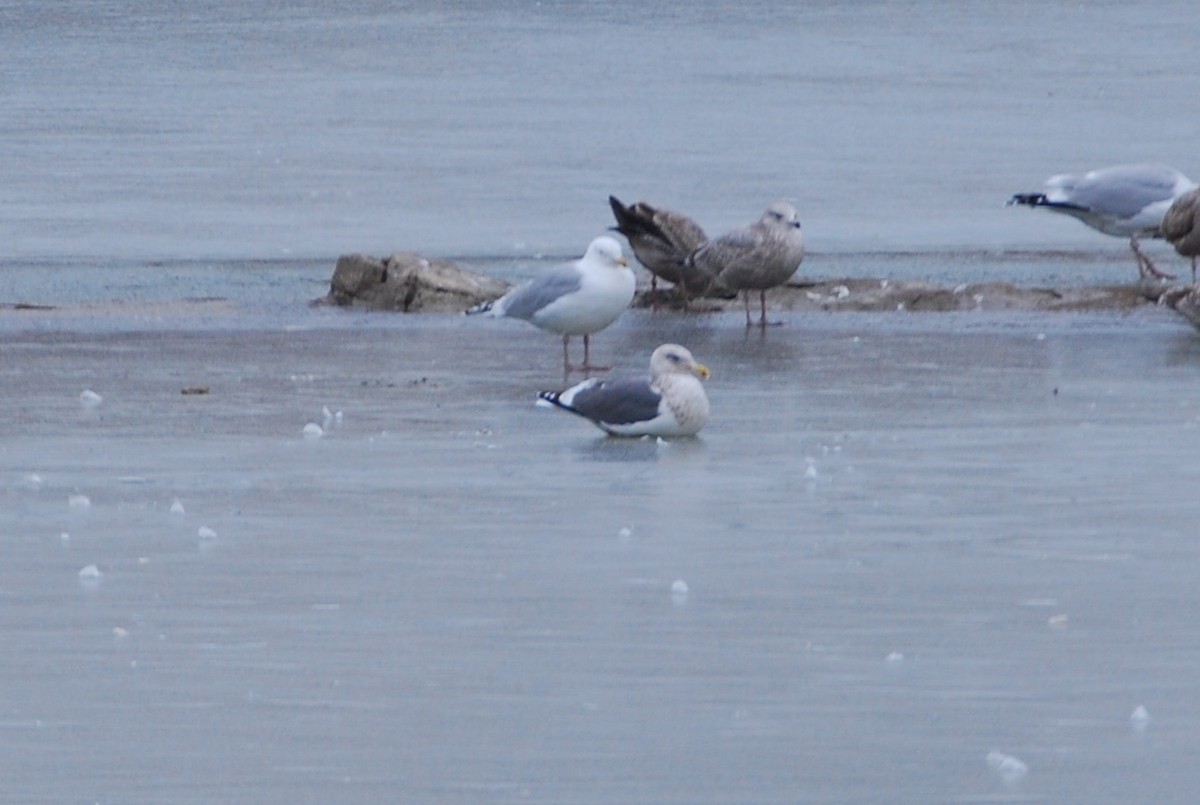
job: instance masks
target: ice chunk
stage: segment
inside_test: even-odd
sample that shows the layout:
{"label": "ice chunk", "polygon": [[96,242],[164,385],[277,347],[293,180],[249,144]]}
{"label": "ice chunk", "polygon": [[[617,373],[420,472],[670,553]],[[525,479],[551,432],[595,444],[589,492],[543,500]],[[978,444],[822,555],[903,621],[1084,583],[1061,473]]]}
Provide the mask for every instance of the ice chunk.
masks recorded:
{"label": "ice chunk", "polygon": [[324,429],[319,425],[313,422],[310,422],[303,427],[303,435],[306,439],[313,440],[320,439],[325,433]]}
{"label": "ice chunk", "polygon": [[900,652],[894,651],[887,655],[886,662],[890,665],[898,665],[904,661],[904,654]]}
{"label": "ice chunk", "polygon": [[1138,732],[1143,732],[1147,728],[1150,718],[1148,711],[1144,706],[1138,705],[1131,714],[1130,718],[1130,722],[1133,729]]}
{"label": "ice chunk", "polygon": [[689,588],[686,582],[682,579],[678,579],[673,582],[671,589],[672,595],[681,596],[686,596],[689,592]]}
{"label": "ice chunk", "polygon": [[103,401],[102,396],[91,389],[84,389],[80,395],[80,401],[83,407],[88,408],[94,408],[99,406]]}
{"label": "ice chunk", "polygon": [[179,498],[175,498],[172,503],[170,509],[170,514],[180,516],[185,515],[185,508]]}
{"label": "ice chunk", "polygon": [[1022,761],[1014,756],[994,750],[987,754],[986,760],[989,767],[995,773],[1007,784],[1014,784],[1024,778],[1028,771],[1028,766]]}
{"label": "ice chunk", "polygon": [[83,581],[97,581],[102,578],[103,574],[95,564],[91,564],[81,569],[78,574],[79,578]]}
{"label": "ice chunk", "polygon": [[68,504],[71,509],[80,510],[84,510],[89,508],[91,504],[90,498],[86,495],[76,493],[69,496],[68,500]]}
{"label": "ice chunk", "polygon": [[217,538],[217,534],[214,530],[207,526],[201,526],[196,533],[198,537],[203,540],[214,540]]}

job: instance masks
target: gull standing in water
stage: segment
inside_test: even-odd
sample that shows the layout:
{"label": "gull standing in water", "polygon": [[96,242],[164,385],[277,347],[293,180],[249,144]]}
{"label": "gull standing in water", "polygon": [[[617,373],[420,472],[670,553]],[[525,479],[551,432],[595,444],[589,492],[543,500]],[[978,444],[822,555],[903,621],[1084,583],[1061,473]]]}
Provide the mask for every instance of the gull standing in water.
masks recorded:
{"label": "gull standing in water", "polygon": [[1130,239],[1130,246],[1138,263],[1140,276],[1171,280],[1174,276],[1160,271],[1140,249],[1138,237],[1163,237],[1160,228],[1164,214],[1175,198],[1196,186],[1195,182],[1173,168],[1155,165],[1120,165],[1091,171],[1081,175],[1059,174],[1048,179],[1040,192],[1014,194],[1006,204],[1044,208],[1074,217],[1102,233]]}
{"label": "gull standing in water", "polygon": [[[563,336],[564,373],[576,369],[587,371],[610,368],[591,365],[590,357],[590,335],[607,327],[629,306],[635,291],[636,279],[623,254],[619,243],[609,235],[593,239],[582,259],[555,268],[530,282],[513,289],[498,299],[478,305],[466,311],[467,315],[480,314],[524,320],[540,328]],[[584,345],[584,363],[574,368],[569,362],[569,340],[572,335],[582,335]]]}
{"label": "gull standing in water", "polygon": [[1193,286],[1197,284],[1197,258],[1200,254],[1200,188],[1194,188],[1176,198],[1163,217],[1161,228],[1162,234],[1181,256],[1190,257]]}
{"label": "gull standing in water", "polygon": [[751,327],[750,291],[758,289],[760,298],[760,327],[766,327],[766,290],[785,283],[797,270],[805,254],[804,239],[795,209],[790,203],[779,201],[769,206],[758,222],[709,241],[689,257],[688,265],[697,268],[710,278],[714,286],[743,292],[746,311],[746,326]]}
{"label": "gull standing in water", "polygon": [[664,344],[655,349],[650,360],[650,377],[613,380],[588,379],[564,391],[543,391],[538,394],[538,405],[557,407],[588,419],[611,436],[644,436],[675,437],[695,435],[707,422],[710,408],[701,380],[710,376],[707,366],[697,363],[687,348],[674,344]]}
{"label": "gull standing in water", "polygon": [[627,206],[610,194],[609,203],[617,223],[613,229],[626,237],[636,258],[651,274],[652,305],[657,309],[657,280],[661,278],[673,284],[678,290],[684,309],[688,309],[690,293],[702,291],[709,284],[707,276],[687,264],[687,258],[708,240],[704,230],[688,216],[674,211],[655,207],[643,201]]}

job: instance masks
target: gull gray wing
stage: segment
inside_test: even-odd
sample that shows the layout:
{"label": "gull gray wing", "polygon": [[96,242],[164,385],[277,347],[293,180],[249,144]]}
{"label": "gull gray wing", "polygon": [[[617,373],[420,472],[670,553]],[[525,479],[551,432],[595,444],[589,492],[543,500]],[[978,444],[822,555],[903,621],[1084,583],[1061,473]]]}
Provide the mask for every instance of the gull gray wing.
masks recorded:
{"label": "gull gray wing", "polygon": [[653,420],[659,415],[659,406],[663,396],[645,379],[621,379],[612,381],[602,381],[576,387],[560,394],[543,398],[599,424],[622,425]]}
{"label": "gull gray wing", "polygon": [[560,298],[580,290],[582,282],[582,275],[574,266],[568,265],[553,269],[525,285],[513,290],[503,301],[503,310],[502,315],[528,321],[539,311]]}
{"label": "gull gray wing", "polygon": [[1177,175],[1172,169],[1154,166],[1126,166],[1099,172],[1096,177],[1086,177],[1077,183],[1069,195],[1068,204],[1124,218],[1132,218],[1149,205],[1173,198]]}

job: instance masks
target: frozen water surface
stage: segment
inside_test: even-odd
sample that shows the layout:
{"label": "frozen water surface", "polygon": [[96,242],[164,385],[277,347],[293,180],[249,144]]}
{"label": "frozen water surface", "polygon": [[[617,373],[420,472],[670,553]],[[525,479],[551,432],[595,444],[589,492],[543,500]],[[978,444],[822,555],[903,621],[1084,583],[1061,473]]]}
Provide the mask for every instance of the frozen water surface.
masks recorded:
{"label": "frozen water surface", "polygon": [[[1132,280],[1127,246],[1073,222],[1001,205],[1055,172],[1152,159],[1196,175],[1194,87],[1173,73],[1194,47],[1190,4],[919,2],[559,5],[125,3],[1,5],[0,300],[54,308],[0,311],[0,619],[5,641],[0,777],[4,800],[74,802],[1192,802],[1200,785],[1197,487],[1200,477],[1200,339],[1171,314],[793,314],[765,335],[743,331],[739,312],[689,318],[632,311],[595,339],[597,356],[638,372],[658,343],[680,341],[711,367],[712,422],[697,441],[609,441],[585,423],[534,409],[535,391],[561,386],[556,339],[517,323],[314,309],[339,253],[417,249],[518,280],[582,248],[609,225],[606,194],[673,205],[724,232],[782,196],[798,206],[812,251],[801,272],[812,276],[1079,284]],[[994,751],[1030,770],[1011,781],[983,761]],[[102,393],[102,406],[82,407],[81,389]],[[305,422],[328,433],[306,441]]]}
{"label": "frozen water surface", "polygon": [[[635,311],[596,339],[595,350],[632,372],[670,330],[712,368],[713,423],[694,442],[610,441],[584,423],[535,410],[532,391],[557,385],[557,342],[536,330],[465,318],[347,315],[348,327],[76,334],[10,333],[2,350],[4,485],[0,488],[7,702],[0,741],[14,798],[488,801],[963,801],[1031,797],[1060,801],[1183,801],[1195,782],[1198,638],[1195,542],[1200,345],[1191,331],[1157,310],[1131,316],[797,315],[765,336],[745,334],[736,312],[687,320]],[[295,424],[330,400],[347,414],[335,437],[306,443]],[[105,407],[84,418],[69,393],[85,370],[107,374]],[[1036,769],[1015,789],[979,761],[997,746]],[[86,488],[93,504],[82,518],[62,504],[74,488]],[[81,591],[79,567],[103,567],[104,584]],[[1160,714],[1144,733],[1129,729],[1137,706]],[[194,383],[211,386],[207,396],[180,395]]]}

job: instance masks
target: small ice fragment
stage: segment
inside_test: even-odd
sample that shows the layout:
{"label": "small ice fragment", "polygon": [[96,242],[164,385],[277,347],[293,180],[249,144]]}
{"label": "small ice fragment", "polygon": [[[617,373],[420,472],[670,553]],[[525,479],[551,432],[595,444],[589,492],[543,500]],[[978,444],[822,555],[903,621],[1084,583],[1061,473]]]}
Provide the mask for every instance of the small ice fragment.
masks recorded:
{"label": "small ice fragment", "polygon": [[820,301],[823,297],[818,293],[810,291],[807,291],[805,295],[811,301]]}
{"label": "small ice fragment", "polygon": [[905,304],[902,302],[897,304],[896,309],[897,312],[903,312],[907,309],[906,308]]}
{"label": "small ice fragment", "polygon": [[963,293],[967,290],[968,286],[965,282],[956,286],[952,290],[952,294],[959,295]]}
{"label": "small ice fragment", "polygon": [[324,429],[316,423],[310,422],[303,427],[303,435],[306,439],[313,440],[320,439],[324,434]]}
{"label": "small ice fragment", "polygon": [[986,758],[989,768],[998,775],[1006,784],[1013,784],[1024,778],[1028,771],[1028,766],[1022,761],[1014,756],[993,750],[989,752]]}
{"label": "small ice fragment", "polygon": [[1046,338],[1046,334],[1044,333],[1038,333],[1036,336],[1036,340],[1040,341],[1044,341]]}
{"label": "small ice fragment", "polygon": [[623,540],[626,540],[630,538],[632,534],[632,529],[629,527],[622,527],[618,532],[618,537]]}
{"label": "small ice fragment", "polygon": [[149,557],[145,556],[140,556],[142,557],[138,557],[137,562],[139,566],[144,566],[148,565],[151,561]]}
{"label": "small ice fragment", "polygon": [[201,526],[196,533],[198,537],[203,540],[215,540],[217,536],[216,532],[208,526]]}
{"label": "small ice fragment", "polygon": [[80,403],[86,408],[94,408],[99,406],[103,401],[102,396],[90,389],[84,389],[80,395]]}
{"label": "small ice fragment", "polygon": [[67,532],[60,532],[60,538],[61,542],[66,543],[70,542],[70,534]]}
{"label": "small ice fragment", "polygon": [[334,416],[332,412],[327,406],[323,406],[322,413],[322,426],[324,429],[328,429],[334,420]]}
{"label": "small ice fragment", "polygon": [[37,473],[31,473],[26,476],[26,482],[29,486],[37,488],[41,486],[44,482],[41,476]]}
{"label": "small ice fragment", "polygon": [[170,514],[180,516],[185,515],[185,508],[179,498],[175,498],[172,503],[170,509]]}
{"label": "small ice fragment", "polygon": [[79,578],[84,581],[96,581],[102,578],[103,574],[94,563],[81,569],[78,574]]}
{"label": "small ice fragment", "polygon": [[672,583],[671,590],[672,594],[678,596],[683,596],[688,594],[689,588],[686,582],[682,579],[677,579]]}
{"label": "small ice fragment", "polygon": [[1150,717],[1146,708],[1142,705],[1138,705],[1131,714],[1130,718],[1130,722],[1133,729],[1138,732],[1144,731],[1149,723]]}
{"label": "small ice fragment", "polygon": [[1069,620],[1068,615],[1064,614],[1057,614],[1048,618],[1047,621],[1048,626],[1053,629],[1063,629],[1067,628]]}
{"label": "small ice fragment", "polygon": [[903,662],[904,658],[904,654],[900,652],[894,651],[887,655],[886,662],[890,665],[897,665]]}
{"label": "small ice fragment", "polygon": [[343,420],[343,411],[339,410],[334,413],[334,421],[335,425],[340,426]]}
{"label": "small ice fragment", "polygon": [[88,496],[81,494],[71,494],[68,499],[68,504],[70,508],[79,510],[88,509],[91,504],[90,498]]}
{"label": "small ice fragment", "polygon": [[815,480],[818,476],[818,472],[815,463],[810,462],[807,467],[805,472],[804,477],[809,480]]}
{"label": "small ice fragment", "polygon": [[122,639],[128,637],[129,633],[127,629],[120,627],[114,627],[113,632],[114,637],[118,639]]}
{"label": "small ice fragment", "polygon": [[831,292],[832,297],[836,299],[844,299],[850,295],[850,289],[845,285],[838,285],[833,288]]}

